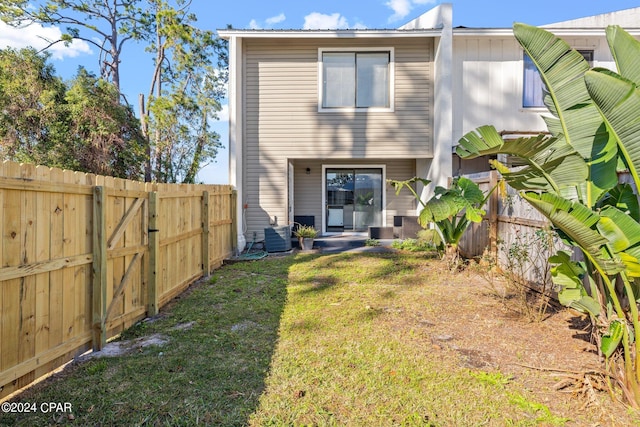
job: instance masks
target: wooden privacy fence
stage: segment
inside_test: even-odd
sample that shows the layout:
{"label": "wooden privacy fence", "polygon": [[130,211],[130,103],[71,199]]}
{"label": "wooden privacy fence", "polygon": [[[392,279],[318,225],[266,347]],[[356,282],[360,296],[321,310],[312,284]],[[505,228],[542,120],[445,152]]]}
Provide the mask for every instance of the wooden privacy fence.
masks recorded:
{"label": "wooden privacy fence", "polygon": [[100,350],[105,342],[144,317],[156,314],[160,308],[200,277],[207,275],[235,251],[235,194],[230,186],[152,184],[4,161],[0,166],[0,237],[0,386],[0,397],[6,396],[90,349]]}
{"label": "wooden privacy fence", "polygon": [[[526,266],[520,269],[529,281],[541,283],[545,276],[546,260],[552,253],[553,247],[545,248],[545,242],[536,237],[536,232],[547,229],[549,224],[546,218],[518,195],[515,190],[507,186],[506,195],[500,195],[498,191],[494,191],[485,206],[486,215],[481,223],[472,224],[462,238],[459,247],[464,255],[470,257],[479,257],[486,253],[493,257],[501,268],[507,267],[508,262],[507,258],[509,249],[521,245],[528,246],[529,251],[536,251],[545,253],[531,253],[529,257],[531,261],[541,265]],[[470,175],[466,176],[477,183],[484,192],[488,191],[498,183],[498,174],[496,170],[491,172]],[[561,246],[556,242],[556,249]]]}

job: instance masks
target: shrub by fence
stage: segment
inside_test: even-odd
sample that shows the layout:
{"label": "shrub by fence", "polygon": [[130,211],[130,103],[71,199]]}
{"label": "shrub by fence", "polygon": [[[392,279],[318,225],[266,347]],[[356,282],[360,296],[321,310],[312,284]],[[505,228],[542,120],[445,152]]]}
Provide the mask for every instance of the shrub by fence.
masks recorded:
{"label": "shrub by fence", "polygon": [[230,186],[151,184],[5,161],[0,166],[0,237],[0,386],[0,398],[25,386],[91,348],[100,350],[107,340],[146,316],[156,314],[159,308],[181,292],[193,282],[221,264],[235,250],[235,194]]}

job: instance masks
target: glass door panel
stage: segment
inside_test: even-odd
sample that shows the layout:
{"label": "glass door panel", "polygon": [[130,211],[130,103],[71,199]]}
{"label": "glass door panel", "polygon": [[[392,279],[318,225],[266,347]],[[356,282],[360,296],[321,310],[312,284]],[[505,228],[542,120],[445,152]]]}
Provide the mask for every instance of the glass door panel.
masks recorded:
{"label": "glass door panel", "polygon": [[328,232],[353,231],[367,231],[369,226],[380,226],[382,222],[382,169],[356,169],[348,168],[342,169],[332,168],[326,170],[326,223]]}
{"label": "glass door panel", "polygon": [[354,231],[367,231],[369,226],[381,226],[382,222],[382,174],[380,169],[355,169],[354,202]]}
{"label": "glass door panel", "polygon": [[326,174],[327,232],[336,231],[351,230],[353,226],[352,218],[354,193],[354,174],[352,169],[327,169]]}

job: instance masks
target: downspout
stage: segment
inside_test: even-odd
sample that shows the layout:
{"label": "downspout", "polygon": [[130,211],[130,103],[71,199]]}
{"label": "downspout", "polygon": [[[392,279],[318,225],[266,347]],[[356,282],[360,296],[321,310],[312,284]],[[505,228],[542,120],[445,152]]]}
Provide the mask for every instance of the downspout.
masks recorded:
{"label": "downspout", "polygon": [[238,253],[242,252],[246,245],[245,230],[246,232],[244,206],[245,202],[243,159],[243,102],[242,87],[243,65],[242,37],[231,36],[229,42],[229,93],[228,97],[229,103],[229,182],[237,192],[236,213],[237,223],[237,247]]}

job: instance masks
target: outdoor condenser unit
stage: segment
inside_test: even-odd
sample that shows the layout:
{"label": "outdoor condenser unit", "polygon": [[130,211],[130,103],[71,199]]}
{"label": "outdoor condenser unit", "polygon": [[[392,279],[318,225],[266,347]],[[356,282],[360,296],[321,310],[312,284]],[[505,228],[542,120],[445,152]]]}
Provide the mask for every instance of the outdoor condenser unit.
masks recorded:
{"label": "outdoor condenser unit", "polygon": [[270,227],[264,229],[265,239],[265,249],[269,252],[281,252],[291,250],[292,247],[291,242],[291,229],[288,225],[286,226]]}

